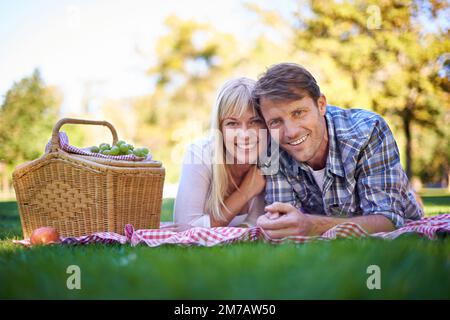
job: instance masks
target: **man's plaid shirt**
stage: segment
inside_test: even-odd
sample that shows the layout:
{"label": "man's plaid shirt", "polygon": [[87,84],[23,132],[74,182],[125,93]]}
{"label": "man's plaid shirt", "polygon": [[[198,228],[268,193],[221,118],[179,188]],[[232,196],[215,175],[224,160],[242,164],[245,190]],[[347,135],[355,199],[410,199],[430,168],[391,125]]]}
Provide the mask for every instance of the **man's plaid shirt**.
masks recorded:
{"label": "man's plaid shirt", "polygon": [[327,106],[326,118],[329,141],[329,149],[325,171],[323,190],[320,189],[306,164],[297,162],[285,150],[280,150],[279,157],[279,169],[276,174],[266,176],[266,203],[281,202],[290,203],[303,211],[313,214],[342,217],[350,217],[360,215],[382,215],[390,219],[397,228],[404,225],[405,219],[416,220],[423,216],[423,211],[409,188],[407,176],[401,166],[398,148],[391,131],[382,117],[369,111],[357,109],[343,109],[332,106]]}

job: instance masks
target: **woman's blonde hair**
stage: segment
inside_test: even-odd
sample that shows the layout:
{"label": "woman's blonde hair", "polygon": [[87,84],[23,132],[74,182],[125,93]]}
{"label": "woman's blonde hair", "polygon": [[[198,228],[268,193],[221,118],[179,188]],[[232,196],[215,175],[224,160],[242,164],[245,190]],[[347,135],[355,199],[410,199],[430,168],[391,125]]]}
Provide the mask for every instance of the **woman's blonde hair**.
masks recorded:
{"label": "woman's blonde hair", "polygon": [[217,95],[213,109],[211,123],[211,137],[213,145],[212,179],[206,201],[205,211],[213,216],[218,220],[224,221],[225,217],[222,213],[222,208],[228,210],[224,203],[224,199],[229,195],[227,191],[230,181],[230,177],[226,165],[226,153],[221,126],[223,119],[231,116],[240,117],[249,109],[256,113],[252,100],[252,91],[257,81],[248,78],[242,77],[227,81],[222,87]]}

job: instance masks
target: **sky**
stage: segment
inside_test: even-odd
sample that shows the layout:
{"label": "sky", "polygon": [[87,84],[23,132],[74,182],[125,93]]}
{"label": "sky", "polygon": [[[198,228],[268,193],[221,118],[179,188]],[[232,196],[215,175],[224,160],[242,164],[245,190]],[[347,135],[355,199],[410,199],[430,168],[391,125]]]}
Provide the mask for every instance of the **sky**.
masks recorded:
{"label": "sky", "polygon": [[[168,15],[175,14],[182,18],[192,18],[200,22],[207,22],[217,29],[235,34],[239,37],[251,36],[250,31],[257,17],[246,9],[242,0],[213,1],[209,0],[191,0],[187,1],[175,0],[46,0],[0,0],[0,103],[2,103],[8,89],[16,82],[32,73],[35,68],[39,68],[46,84],[59,87],[64,97],[62,108],[63,114],[81,111],[81,101],[89,86],[91,95],[100,100],[104,98],[116,99],[137,96],[152,92],[152,82],[146,71],[154,61],[154,46],[158,38],[165,33],[164,20]],[[279,10],[295,10],[295,1],[276,2]],[[273,8],[274,1],[264,0],[257,3],[264,8]]]}
{"label": "sky", "polygon": [[[218,30],[231,33],[245,41],[250,41],[258,31],[255,27],[258,17],[245,8],[245,0],[71,0],[0,0],[0,105],[4,100],[5,94],[12,85],[24,77],[30,76],[35,68],[39,68],[46,84],[58,87],[63,93],[62,115],[82,111],[82,99],[87,93],[91,98],[91,105],[100,105],[102,100],[134,97],[150,93],[153,87],[153,82],[146,72],[155,60],[154,46],[158,38],[165,33],[164,21],[171,13],[183,18],[208,23]],[[290,13],[297,10],[301,0],[247,0],[266,9],[275,9],[285,17],[289,17]],[[433,25],[424,21],[423,25]]]}

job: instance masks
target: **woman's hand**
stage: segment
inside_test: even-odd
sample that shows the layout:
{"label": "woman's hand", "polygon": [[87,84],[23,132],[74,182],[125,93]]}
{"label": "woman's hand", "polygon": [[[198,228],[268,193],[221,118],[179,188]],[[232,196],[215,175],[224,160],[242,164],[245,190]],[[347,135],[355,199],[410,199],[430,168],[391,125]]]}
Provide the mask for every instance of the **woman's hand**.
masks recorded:
{"label": "woman's hand", "polygon": [[247,201],[259,194],[265,189],[266,181],[260,169],[255,165],[249,170],[238,188],[247,196]]}

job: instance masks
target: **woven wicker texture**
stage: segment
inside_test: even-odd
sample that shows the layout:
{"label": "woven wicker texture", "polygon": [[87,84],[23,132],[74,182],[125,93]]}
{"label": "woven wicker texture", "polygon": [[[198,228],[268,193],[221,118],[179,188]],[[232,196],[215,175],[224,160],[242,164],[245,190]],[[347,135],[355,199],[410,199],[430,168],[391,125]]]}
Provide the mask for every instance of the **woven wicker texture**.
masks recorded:
{"label": "woven wicker texture", "polygon": [[162,200],[162,192],[165,175],[165,170],[160,162],[156,161],[129,162],[74,155],[61,150],[58,146],[58,132],[62,125],[68,123],[77,124],[103,125],[109,127],[113,135],[113,142],[117,142],[117,133],[112,125],[104,121],[92,121],[66,118],[61,120],[55,125],[52,136],[52,145],[51,152],[34,161],[18,166],[13,173],[13,182],[18,203],[24,237],[29,237],[34,229],[45,226],[55,227],[63,237],[75,237],[96,232],[108,232],[122,233],[126,224],[132,224],[138,228],[159,228]]}

